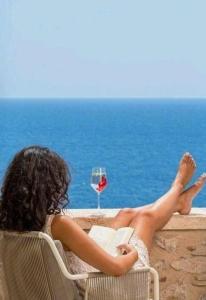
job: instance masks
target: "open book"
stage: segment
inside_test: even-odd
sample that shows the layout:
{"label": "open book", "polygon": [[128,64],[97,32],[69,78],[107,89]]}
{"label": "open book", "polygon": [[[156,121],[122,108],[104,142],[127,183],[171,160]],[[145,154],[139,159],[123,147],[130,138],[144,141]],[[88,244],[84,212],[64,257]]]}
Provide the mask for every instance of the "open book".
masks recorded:
{"label": "open book", "polygon": [[134,231],[134,229],[130,227],[123,227],[116,230],[112,228],[106,227],[105,226],[93,225],[89,233],[89,236],[100,246],[107,252],[111,255],[113,256],[117,256],[121,254],[120,252],[117,248],[118,245],[128,243]]}

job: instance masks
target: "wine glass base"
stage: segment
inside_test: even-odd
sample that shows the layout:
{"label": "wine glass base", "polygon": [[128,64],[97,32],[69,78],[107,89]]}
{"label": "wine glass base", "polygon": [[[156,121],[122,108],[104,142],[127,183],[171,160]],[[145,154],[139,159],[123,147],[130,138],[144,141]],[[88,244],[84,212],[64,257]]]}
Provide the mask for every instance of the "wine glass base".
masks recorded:
{"label": "wine glass base", "polygon": [[100,210],[98,210],[96,211],[95,212],[90,214],[89,217],[95,217],[93,218],[99,217],[97,218],[104,217],[106,214]]}

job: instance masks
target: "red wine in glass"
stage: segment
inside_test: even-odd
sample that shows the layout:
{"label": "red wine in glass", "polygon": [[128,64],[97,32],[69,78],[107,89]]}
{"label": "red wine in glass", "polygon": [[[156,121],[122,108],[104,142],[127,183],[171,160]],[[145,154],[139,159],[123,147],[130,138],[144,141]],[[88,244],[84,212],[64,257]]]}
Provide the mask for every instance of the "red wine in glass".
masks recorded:
{"label": "red wine in glass", "polygon": [[100,195],[104,190],[107,186],[108,183],[106,173],[106,169],[101,167],[94,167],[96,168],[92,168],[91,181],[91,186],[97,193],[97,207],[99,213],[100,211]]}

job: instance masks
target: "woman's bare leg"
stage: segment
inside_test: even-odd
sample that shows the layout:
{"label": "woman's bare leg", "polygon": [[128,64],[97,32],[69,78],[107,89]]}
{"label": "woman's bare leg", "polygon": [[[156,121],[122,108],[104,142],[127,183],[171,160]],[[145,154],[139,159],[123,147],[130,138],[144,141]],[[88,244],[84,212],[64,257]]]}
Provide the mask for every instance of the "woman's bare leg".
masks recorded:
{"label": "woman's bare leg", "polygon": [[[192,201],[197,195],[200,192],[204,185],[206,180],[206,175],[202,174],[194,184],[186,190],[181,193],[178,200],[179,205],[179,209],[178,209],[174,212],[177,212],[181,214],[181,215],[185,215],[189,214],[191,209],[192,203]],[[154,206],[155,202],[150,204],[138,207],[139,208],[127,208],[121,209],[112,221],[111,226],[113,228],[118,228],[125,227],[129,226],[133,219],[139,216],[141,212],[145,210],[150,209]]]}
{"label": "woman's bare leg", "polygon": [[171,217],[174,212],[179,212],[182,214],[186,214],[190,213],[192,201],[194,198],[200,191],[206,183],[206,177],[204,173],[197,181],[197,182],[179,196],[176,196],[178,192],[178,189],[174,190],[174,187],[164,196],[157,201],[151,208],[147,208],[143,210],[140,214],[133,218],[129,226],[134,227],[137,234],[145,243],[149,251],[150,251],[152,244],[153,239],[155,232],[159,230],[164,227]]}
{"label": "woman's bare leg", "polygon": [[176,212],[179,207],[179,203],[178,200],[182,191],[182,185],[174,185],[166,194],[159,199],[153,204],[145,206],[141,208],[135,209],[128,209],[120,211],[119,215],[114,221],[112,225],[113,228],[117,228],[125,226],[129,226],[134,228],[138,236],[143,240],[149,250],[151,248],[152,240],[155,232],[166,224],[171,217],[174,212]]}
{"label": "woman's bare leg", "polygon": [[[190,155],[186,154],[183,157],[180,163],[178,172],[176,177],[172,185],[170,190],[153,204],[145,207],[134,210],[126,210],[124,214],[126,217],[123,223],[130,222],[129,224],[120,224],[124,226],[130,225],[128,226],[134,227],[137,234],[144,242],[150,251],[155,232],[163,227],[169,220],[174,212],[178,212],[184,214],[188,214],[191,208],[191,204],[192,200],[195,196],[202,188],[205,183],[206,179],[205,175],[201,176],[197,182],[189,189],[183,193],[183,188],[188,182],[191,178],[194,172],[196,166],[194,161]],[[118,222],[114,222],[115,228]],[[122,218],[117,218],[116,221],[118,221]]]}
{"label": "woman's bare leg", "polygon": [[[161,210],[162,203],[165,203],[166,199],[168,202],[169,213],[167,209],[165,214],[163,212],[163,219],[165,219],[165,215],[171,214],[171,211],[174,212],[176,208],[175,201],[170,201],[171,198],[175,198],[177,203],[179,197],[181,194],[185,185],[188,183],[192,176],[196,167],[196,165],[192,157],[189,153],[185,153],[182,158],[179,164],[179,168],[175,179],[170,190],[163,196],[155,202],[151,204],[136,208],[128,208],[120,210],[120,211],[113,220],[110,226],[116,228],[127,226],[131,223],[134,218],[139,216],[142,211],[146,211],[151,209],[156,210]],[[164,223],[164,220],[160,221]]]}

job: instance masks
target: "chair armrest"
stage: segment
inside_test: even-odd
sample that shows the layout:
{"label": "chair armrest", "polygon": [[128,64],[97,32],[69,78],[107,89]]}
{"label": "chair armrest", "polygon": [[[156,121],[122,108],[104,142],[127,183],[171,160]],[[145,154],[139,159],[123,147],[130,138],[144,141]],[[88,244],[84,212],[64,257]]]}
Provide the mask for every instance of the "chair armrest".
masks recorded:
{"label": "chair armrest", "polygon": [[148,267],[143,267],[136,269],[132,269],[127,273],[121,276],[117,276],[109,275],[99,271],[100,272],[92,272],[88,273],[88,278],[97,278],[110,277],[121,278],[123,276],[127,276],[129,274],[134,274],[139,273],[145,271],[149,271],[149,273],[152,268]]}

